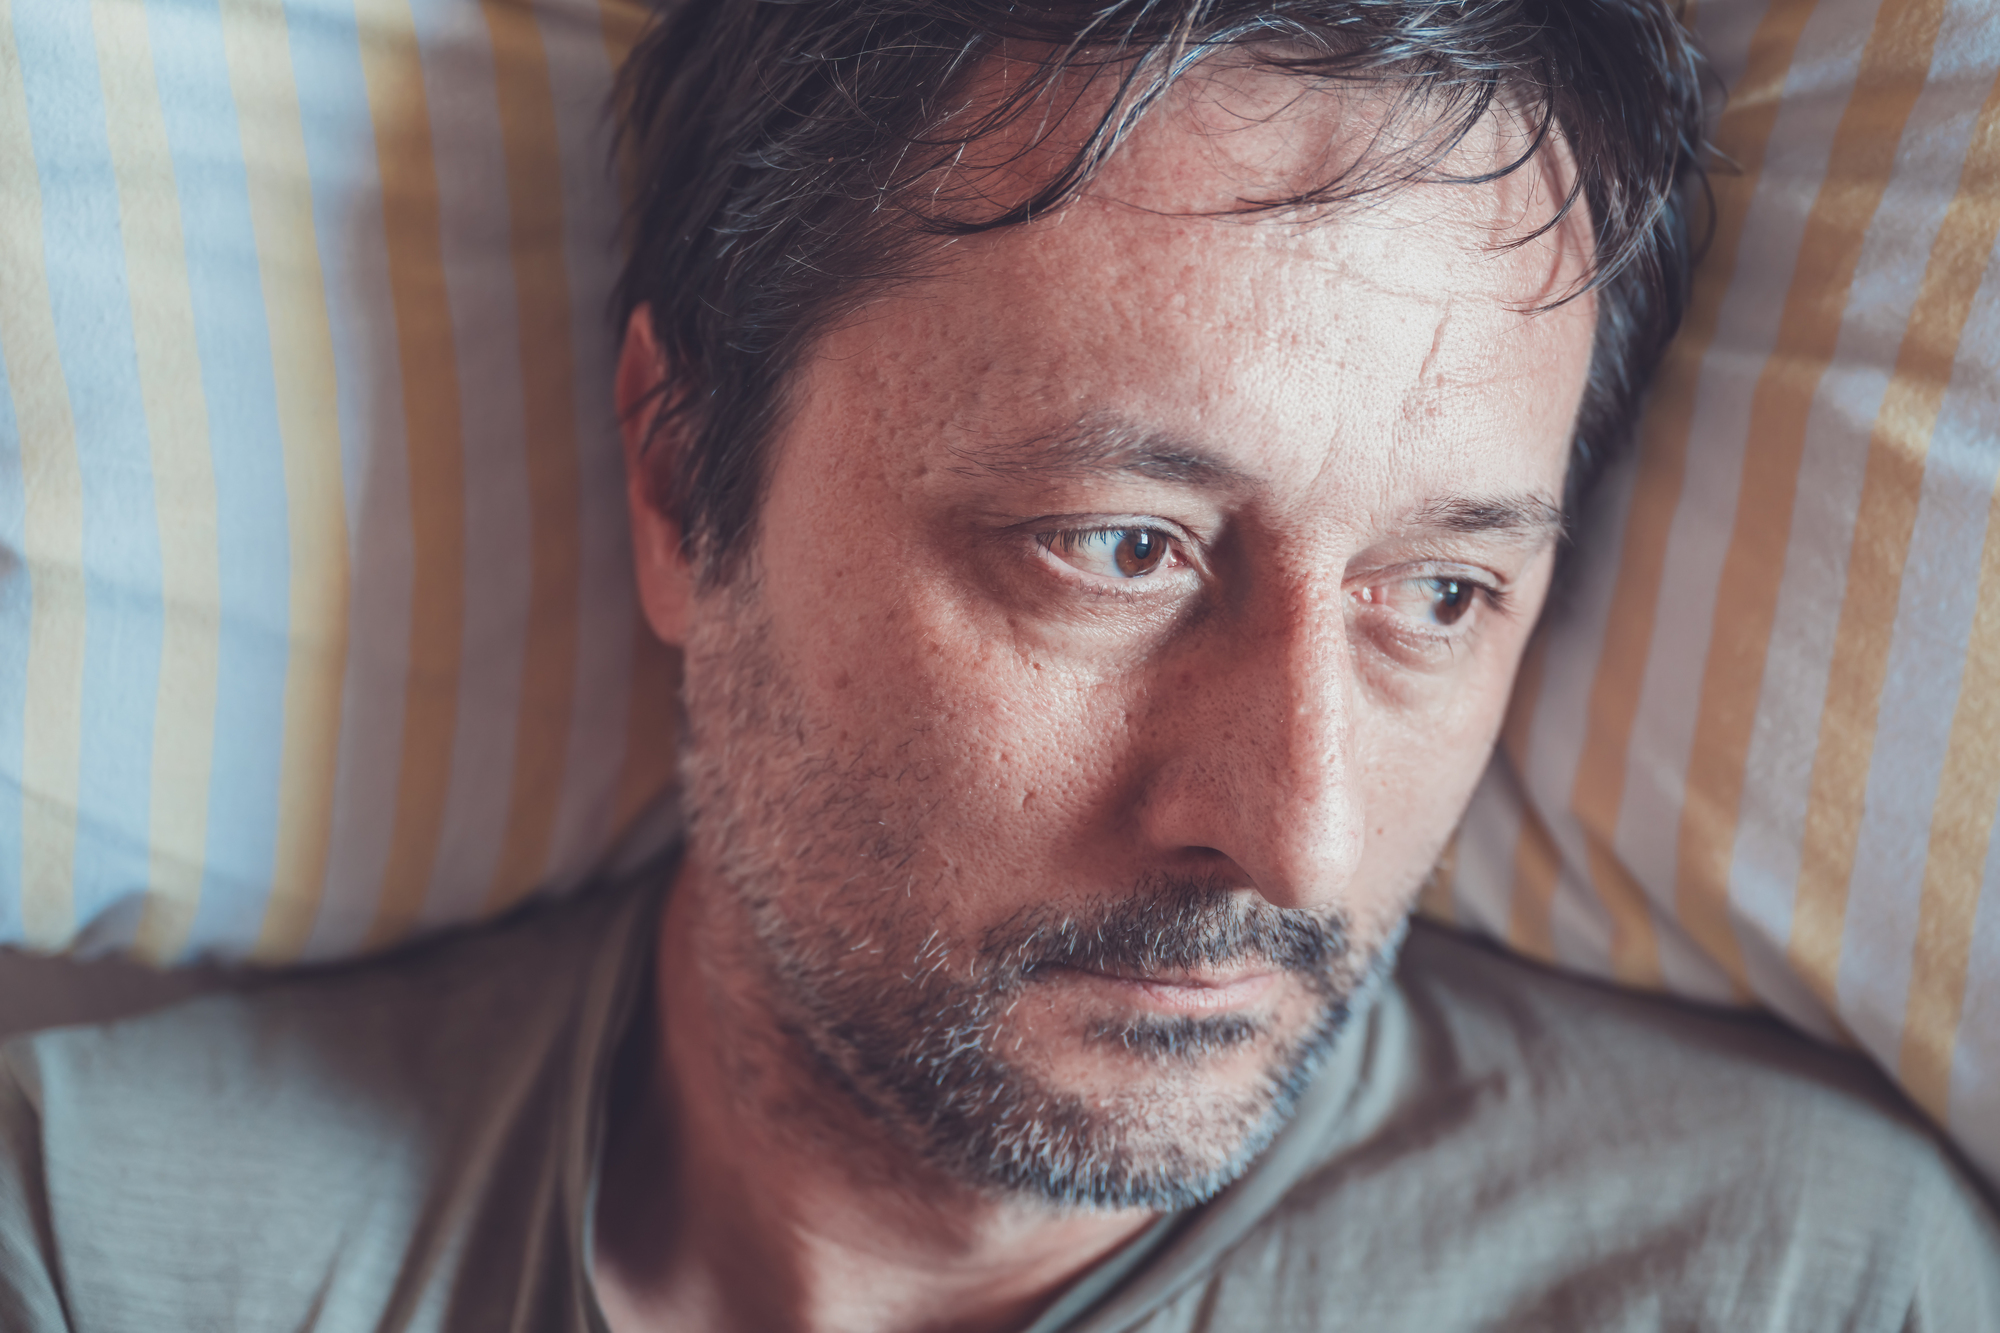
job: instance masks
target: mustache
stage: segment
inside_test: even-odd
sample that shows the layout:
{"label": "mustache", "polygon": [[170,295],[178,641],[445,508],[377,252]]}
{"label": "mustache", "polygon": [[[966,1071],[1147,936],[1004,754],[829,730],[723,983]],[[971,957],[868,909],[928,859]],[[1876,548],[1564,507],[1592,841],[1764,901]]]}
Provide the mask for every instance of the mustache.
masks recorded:
{"label": "mustache", "polygon": [[1186,876],[1159,876],[1142,882],[1129,894],[1076,911],[1029,909],[987,931],[980,950],[990,978],[1025,985],[1039,972],[1060,968],[1131,974],[1182,971],[1256,963],[1310,979],[1327,987],[1352,966],[1354,948],[1350,922],[1343,912],[1279,908],[1242,891],[1240,885]]}

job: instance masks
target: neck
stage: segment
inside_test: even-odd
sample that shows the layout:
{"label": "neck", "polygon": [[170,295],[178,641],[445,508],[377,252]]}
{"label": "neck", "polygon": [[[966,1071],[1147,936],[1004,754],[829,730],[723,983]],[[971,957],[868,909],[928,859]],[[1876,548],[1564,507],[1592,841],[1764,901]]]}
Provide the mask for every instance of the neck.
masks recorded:
{"label": "neck", "polygon": [[742,958],[740,925],[718,909],[707,875],[689,859],[663,912],[651,1019],[636,1032],[622,1089],[615,1093],[600,1179],[595,1266],[600,1302],[617,1333],[651,1330],[945,1330],[984,1333],[1023,1328],[1078,1277],[1153,1222],[1151,1213],[1067,1211],[969,1188],[938,1172],[888,1135],[785,1034]]}

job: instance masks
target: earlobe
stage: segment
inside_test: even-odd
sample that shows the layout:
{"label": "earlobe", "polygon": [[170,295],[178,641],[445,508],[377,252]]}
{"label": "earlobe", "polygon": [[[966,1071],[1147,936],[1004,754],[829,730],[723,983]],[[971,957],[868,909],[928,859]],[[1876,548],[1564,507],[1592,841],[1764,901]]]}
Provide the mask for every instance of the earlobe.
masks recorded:
{"label": "earlobe", "polygon": [[641,304],[633,313],[628,324],[613,390],[624,449],[635,574],[643,610],[655,634],[668,644],[679,645],[685,638],[694,585],[693,570],[683,550],[681,525],[668,507],[663,509],[655,480],[661,465],[657,450],[674,447],[668,431],[655,435],[660,414],[671,395],[672,368],[654,336],[650,308]]}

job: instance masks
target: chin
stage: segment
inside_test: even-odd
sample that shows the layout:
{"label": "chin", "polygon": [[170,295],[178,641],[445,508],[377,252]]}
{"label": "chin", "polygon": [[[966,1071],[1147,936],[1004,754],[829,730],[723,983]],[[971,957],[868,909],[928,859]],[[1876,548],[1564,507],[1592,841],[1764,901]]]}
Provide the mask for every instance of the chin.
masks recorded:
{"label": "chin", "polygon": [[791,976],[792,1033],[833,1084],[930,1167],[971,1189],[1064,1209],[1174,1211],[1209,1199],[1239,1177],[1288,1120],[1353,1013],[1355,990],[1327,972],[1313,982],[1287,977],[1256,1005],[1210,1012],[1173,1012],[1174,1005],[1103,1004],[1104,985],[1063,975],[980,988],[932,976],[918,987],[861,972]]}
{"label": "chin", "polygon": [[1177,1210],[1208,1200],[1240,1176],[1288,1120],[1345,1026],[1349,1008],[1336,1003],[1304,1030],[1282,1037],[1261,1022],[1236,1016],[1124,1019],[1100,1025],[1042,1073],[1027,1059],[964,1070],[963,1098],[933,1110],[926,1154],[966,1183],[1063,1208]]}

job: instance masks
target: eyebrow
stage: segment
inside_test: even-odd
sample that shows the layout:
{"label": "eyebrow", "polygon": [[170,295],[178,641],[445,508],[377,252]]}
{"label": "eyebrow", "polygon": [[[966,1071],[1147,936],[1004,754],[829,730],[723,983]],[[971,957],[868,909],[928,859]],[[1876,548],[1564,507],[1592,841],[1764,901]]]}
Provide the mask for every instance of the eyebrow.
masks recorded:
{"label": "eyebrow", "polygon": [[1249,473],[1193,445],[1122,421],[1084,421],[1059,430],[985,448],[951,448],[963,471],[1003,476],[1077,477],[1131,475],[1169,483],[1217,489],[1240,489],[1253,483]]}
{"label": "eyebrow", "polygon": [[1560,534],[1565,524],[1561,507],[1542,493],[1529,492],[1515,495],[1483,496],[1452,495],[1434,498],[1418,508],[1406,522],[1409,527],[1463,534],[1509,536],[1524,541],[1538,541]]}
{"label": "eyebrow", "polygon": [[[1239,490],[1255,486],[1253,475],[1194,445],[1117,419],[1098,419],[985,448],[950,448],[961,472],[997,476],[1082,477],[1125,475],[1210,489]],[[1407,530],[1493,536],[1534,544],[1560,534],[1566,524],[1561,506],[1542,492],[1483,495],[1448,494],[1427,499],[1400,524]]]}

